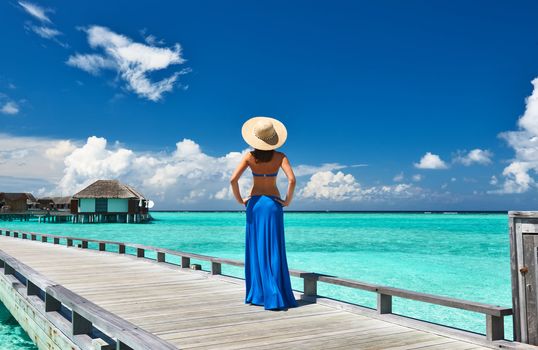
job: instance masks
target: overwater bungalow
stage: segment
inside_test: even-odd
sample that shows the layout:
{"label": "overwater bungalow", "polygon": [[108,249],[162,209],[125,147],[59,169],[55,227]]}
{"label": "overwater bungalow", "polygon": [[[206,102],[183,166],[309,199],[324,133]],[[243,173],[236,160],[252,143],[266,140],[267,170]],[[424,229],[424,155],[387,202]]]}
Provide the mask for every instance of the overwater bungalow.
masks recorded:
{"label": "overwater bungalow", "polygon": [[98,180],[74,195],[71,201],[71,210],[74,222],[85,223],[119,222],[122,223],[138,223],[146,221],[150,219],[148,211],[148,200],[139,192],[132,187],[115,180]]}
{"label": "overwater bungalow", "polygon": [[39,206],[38,204],[39,209],[47,210],[48,209],[50,210],[69,211],[71,207],[71,203],[72,197],[70,196],[65,196],[63,197],[43,197],[38,199]]}
{"label": "overwater bungalow", "polygon": [[28,206],[28,202],[36,202],[35,197],[30,193],[18,193],[0,192],[0,213],[26,213]]}

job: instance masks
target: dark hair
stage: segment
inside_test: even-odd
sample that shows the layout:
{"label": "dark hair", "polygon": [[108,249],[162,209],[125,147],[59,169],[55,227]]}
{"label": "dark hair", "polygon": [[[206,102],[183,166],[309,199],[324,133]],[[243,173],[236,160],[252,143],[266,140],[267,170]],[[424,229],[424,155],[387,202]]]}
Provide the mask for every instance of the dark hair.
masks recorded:
{"label": "dark hair", "polygon": [[249,153],[255,158],[256,163],[261,162],[270,162],[274,154],[274,150],[263,150],[255,149]]}

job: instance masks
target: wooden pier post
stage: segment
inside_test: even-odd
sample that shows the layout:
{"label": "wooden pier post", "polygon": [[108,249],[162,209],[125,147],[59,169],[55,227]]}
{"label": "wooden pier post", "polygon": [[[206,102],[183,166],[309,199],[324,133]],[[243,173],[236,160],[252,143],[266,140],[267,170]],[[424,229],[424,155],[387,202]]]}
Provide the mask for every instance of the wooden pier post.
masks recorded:
{"label": "wooden pier post", "polygon": [[140,258],[144,258],[145,256],[145,249],[141,248],[137,248],[137,257]]}
{"label": "wooden pier post", "polygon": [[190,268],[190,258],[188,257],[181,256],[181,268]]}
{"label": "wooden pier post", "polygon": [[[538,285],[538,212],[534,211],[509,211],[510,240],[511,279],[512,285],[513,318],[514,340],[533,345],[538,345],[538,295],[537,291]],[[503,326],[500,321],[488,318],[487,323],[487,329],[494,333],[500,332]]]}
{"label": "wooden pier post", "polygon": [[318,275],[314,273],[305,273],[301,276],[303,279],[303,292],[304,296],[308,299],[313,299],[310,301],[314,301],[317,297],[317,289]]}
{"label": "wooden pier post", "polygon": [[211,274],[214,275],[220,275],[222,267],[221,268],[221,263],[217,262],[211,262]]}
{"label": "wooden pier post", "polygon": [[379,292],[377,294],[377,312],[380,314],[387,314],[392,313],[392,296],[390,295],[383,294]]}

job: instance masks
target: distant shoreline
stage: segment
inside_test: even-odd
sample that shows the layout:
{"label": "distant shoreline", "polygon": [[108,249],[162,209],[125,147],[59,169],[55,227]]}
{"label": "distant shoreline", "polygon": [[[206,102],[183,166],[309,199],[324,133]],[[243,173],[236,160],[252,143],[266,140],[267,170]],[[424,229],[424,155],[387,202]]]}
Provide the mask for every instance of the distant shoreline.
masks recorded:
{"label": "distant shoreline", "polygon": [[[475,211],[469,210],[462,211],[444,210],[407,211],[391,210],[384,211],[376,210],[370,210],[372,211],[364,210],[355,211],[335,210],[336,211],[328,210],[286,210],[286,213],[333,213],[350,214],[359,213],[372,214],[377,213],[384,214],[384,213],[388,214],[392,213],[397,214],[402,214],[406,213],[413,214],[442,214],[446,215],[457,214],[508,214],[508,211],[495,211],[479,210]],[[245,212],[243,210],[152,210],[149,212],[160,213],[221,213]]]}

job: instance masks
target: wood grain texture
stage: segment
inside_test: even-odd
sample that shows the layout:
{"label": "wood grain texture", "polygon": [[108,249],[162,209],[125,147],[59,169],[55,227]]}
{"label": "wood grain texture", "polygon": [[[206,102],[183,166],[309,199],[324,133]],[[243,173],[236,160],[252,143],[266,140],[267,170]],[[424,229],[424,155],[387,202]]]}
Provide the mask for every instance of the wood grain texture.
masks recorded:
{"label": "wood grain texture", "polygon": [[[5,252],[4,259],[18,269],[29,268],[45,276],[37,282],[38,286],[47,287],[54,298],[76,300],[67,307],[87,319],[104,324],[111,323],[108,331],[127,322],[137,327],[129,331],[134,340],[140,336],[136,329],[152,334],[179,348],[208,349],[243,349],[247,348],[270,349],[306,348],[311,349],[429,349],[477,349],[496,348],[494,342],[486,346],[395,323],[383,319],[381,314],[377,319],[337,307],[300,301],[300,306],[286,311],[266,311],[261,307],[244,304],[244,282],[236,279],[227,279],[202,272],[123,254],[64,246],[0,236],[0,250]],[[389,295],[397,295],[400,291],[391,289]],[[8,256],[16,258],[21,263],[15,264]],[[146,250],[142,245],[133,248]],[[306,272],[294,270],[298,275]],[[193,258],[199,255],[189,254]],[[222,259],[213,262],[222,263]],[[167,255],[172,253],[161,251]],[[82,324],[83,332],[86,325]]]}

